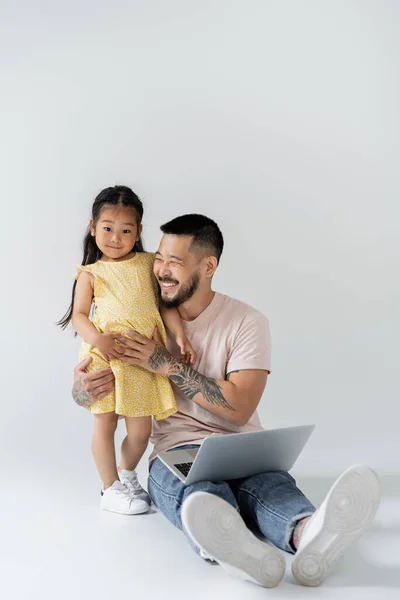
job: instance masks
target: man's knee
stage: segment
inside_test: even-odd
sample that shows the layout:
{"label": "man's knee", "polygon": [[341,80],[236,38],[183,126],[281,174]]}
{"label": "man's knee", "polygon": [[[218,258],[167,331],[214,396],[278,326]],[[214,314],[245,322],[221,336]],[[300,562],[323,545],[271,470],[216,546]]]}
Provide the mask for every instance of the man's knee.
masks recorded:
{"label": "man's knee", "polygon": [[191,494],[195,492],[204,492],[209,493],[215,495],[224,500],[230,504],[236,509],[238,509],[238,504],[234,495],[228,483],[223,481],[218,481],[214,482],[210,481],[202,481],[197,483],[189,485],[184,487],[182,501],[183,501]]}
{"label": "man's knee", "polygon": [[170,522],[180,529],[183,529],[181,519],[181,512],[182,506],[185,501],[192,493],[201,491],[216,495],[230,504],[238,511],[238,505],[234,495],[228,483],[223,481],[219,482],[203,481],[186,486],[160,461],[157,458],[151,467],[148,480],[148,490],[153,502],[162,513],[167,517]]}

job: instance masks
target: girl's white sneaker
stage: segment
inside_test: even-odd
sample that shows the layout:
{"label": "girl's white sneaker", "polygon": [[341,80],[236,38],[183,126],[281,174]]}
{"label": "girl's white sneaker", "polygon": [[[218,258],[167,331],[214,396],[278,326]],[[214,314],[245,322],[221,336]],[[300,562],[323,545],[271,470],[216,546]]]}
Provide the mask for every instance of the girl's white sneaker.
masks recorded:
{"label": "girl's white sneaker", "polygon": [[149,495],[140,484],[138,480],[136,470],[128,470],[122,469],[119,473],[120,481],[127,487],[130,492],[132,498],[138,498],[145,501],[150,507],[151,500]]}
{"label": "girl's white sneaker", "polygon": [[142,514],[148,512],[149,508],[149,504],[140,498],[134,498],[127,487],[119,480],[113,483],[112,486],[101,492],[101,501],[100,505],[101,509],[121,514],[128,515]]}

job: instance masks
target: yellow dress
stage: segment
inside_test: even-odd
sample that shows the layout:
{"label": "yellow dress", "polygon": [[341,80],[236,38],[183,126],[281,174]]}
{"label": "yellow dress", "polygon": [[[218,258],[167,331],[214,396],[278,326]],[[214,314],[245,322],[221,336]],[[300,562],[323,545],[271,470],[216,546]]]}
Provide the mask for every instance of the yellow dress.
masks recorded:
{"label": "yellow dress", "polygon": [[[164,345],[166,341],[166,333],[158,308],[158,291],[153,272],[154,253],[138,253],[128,260],[116,262],[98,261],[93,264],[78,267],[77,279],[81,271],[91,272],[94,277],[94,316],[92,322],[99,332],[110,332],[123,333],[132,328],[149,339],[153,337],[154,328],[158,326]],[[97,348],[84,341],[80,353],[80,361],[90,355],[94,359],[87,370],[92,371],[111,367],[115,377],[115,390],[102,400],[96,402],[88,409],[95,414],[112,412],[129,417],[155,416],[158,420],[166,418],[177,411],[174,393],[167,377],[156,375],[140,367],[129,365],[118,360],[108,361]]]}

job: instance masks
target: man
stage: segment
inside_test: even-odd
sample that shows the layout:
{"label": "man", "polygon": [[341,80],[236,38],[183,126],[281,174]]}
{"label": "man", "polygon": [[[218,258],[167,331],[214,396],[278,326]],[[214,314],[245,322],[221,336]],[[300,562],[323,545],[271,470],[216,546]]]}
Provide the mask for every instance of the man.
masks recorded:
{"label": "man", "polygon": [[[212,290],[212,279],[223,251],[223,237],[216,223],[202,215],[184,215],[162,226],[163,236],[155,259],[154,272],[160,286],[163,305],[177,308],[183,320],[186,333],[197,353],[197,363],[192,367],[179,361],[179,349],[170,341],[166,350],[160,343],[156,333],[152,341],[134,332],[118,340],[127,347],[121,360],[167,377],[175,384],[178,412],[166,420],[154,422],[152,438],[155,446],[151,459],[148,487],[153,502],[168,519],[185,533],[190,542],[203,558],[215,561],[230,573],[266,587],[275,587],[283,577],[285,566],[283,556],[276,547],[296,555],[292,567],[293,575],[300,584],[315,586],[323,581],[346,548],[357,539],[375,516],[380,497],[380,486],[376,475],[370,468],[359,466],[349,468],[333,486],[318,511],[296,486],[294,479],[287,472],[271,472],[233,481],[201,482],[185,487],[156,456],[161,451],[198,446],[207,435],[262,430],[256,410],[266,385],[270,369],[270,345],[268,321],[261,313],[242,303]],[[89,404],[105,396],[113,388],[113,376],[108,370],[85,374],[86,362],[75,368],[74,399],[80,405]],[[241,516],[253,520],[264,535],[275,547],[261,542],[247,528]]]}

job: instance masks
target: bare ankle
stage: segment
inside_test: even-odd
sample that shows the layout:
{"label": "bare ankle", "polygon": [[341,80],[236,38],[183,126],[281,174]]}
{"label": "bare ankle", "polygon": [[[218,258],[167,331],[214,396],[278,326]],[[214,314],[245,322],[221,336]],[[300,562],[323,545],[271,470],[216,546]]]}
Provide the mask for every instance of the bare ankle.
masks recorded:
{"label": "bare ankle", "polygon": [[136,468],[137,465],[134,465],[121,462],[120,466],[118,468],[118,473],[120,473],[124,470],[133,472]]}
{"label": "bare ankle", "polygon": [[112,487],[112,485],[116,482],[114,481],[111,482],[109,481],[105,482],[103,482],[104,491],[105,490],[106,490],[111,487]]}
{"label": "bare ankle", "polygon": [[305,527],[310,519],[310,517],[306,517],[304,518],[298,522],[293,532],[291,540],[291,543],[295,550],[297,550],[300,542],[301,537],[303,533]]}

